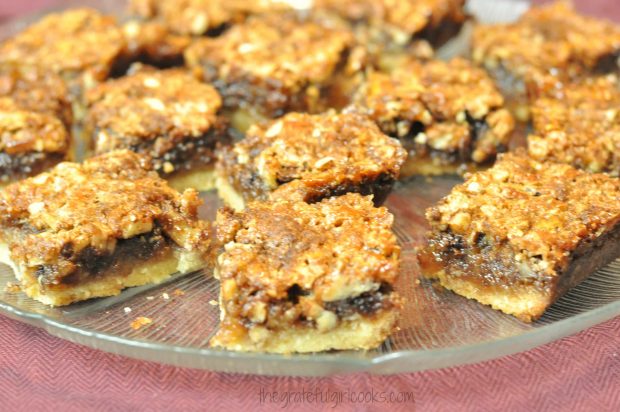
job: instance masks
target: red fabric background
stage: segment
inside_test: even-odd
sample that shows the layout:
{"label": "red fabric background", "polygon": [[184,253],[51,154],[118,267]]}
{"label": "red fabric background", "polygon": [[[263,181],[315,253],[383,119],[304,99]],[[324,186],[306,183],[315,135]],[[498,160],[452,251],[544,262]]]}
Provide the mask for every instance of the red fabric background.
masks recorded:
{"label": "red fabric background", "polygon": [[387,376],[373,376],[365,374],[319,378],[264,377],[217,373],[168,366],[134,360],[94,350],[55,338],[40,330],[0,316],[0,411],[30,411],[59,410],[66,411],[101,410],[169,411],[218,410],[331,410],[331,403],[309,403],[286,407],[282,404],[260,404],[260,391],[313,391],[317,388],[322,391],[405,391],[413,393],[414,402],[406,404],[374,403],[343,403],[338,410],[492,411],[611,411],[620,409],[620,317],[575,335],[527,352],[473,365],[418,373]]}
{"label": "red fabric background", "polygon": [[[94,350],[55,338],[40,330],[0,315],[0,410],[12,411],[150,410],[262,410],[271,409],[300,410],[331,410],[334,403],[273,404],[261,402],[260,391],[361,391],[379,393],[412,392],[414,401],[406,404],[373,402],[355,403],[345,401],[339,405],[342,410],[414,410],[421,411],[446,410],[507,411],[557,410],[604,411],[620,410],[620,317],[573,336],[524,353],[478,364],[440,370],[390,376],[372,376],[364,374],[323,378],[262,377],[215,373],[174,367],[134,360]],[[620,20],[620,2],[613,0],[577,1],[581,10]],[[33,0],[26,2],[0,0],[0,18],[55,4],[55,0]]]}

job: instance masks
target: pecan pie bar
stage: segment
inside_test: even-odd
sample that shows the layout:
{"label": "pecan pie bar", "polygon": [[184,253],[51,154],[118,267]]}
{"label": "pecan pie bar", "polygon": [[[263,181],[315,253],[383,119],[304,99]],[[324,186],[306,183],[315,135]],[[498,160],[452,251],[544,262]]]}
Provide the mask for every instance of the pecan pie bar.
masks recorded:
{"label": "pecan pie bar", "polygon": [[463,8],[465,1],[461,0],[351,0],[347,1],[335,0],[314,0],[314,8],[332,11],[354,23],[360,23],[389,33],[393,39],[400,43],[408,42],[413,38],[428,40],[433,46],[440,46],[459,32],[466,18]]}
{"label": "pecan pie bar", "polygon": [[532,104],[533,135],[528,136],[528,149],[530,156],[540,161],[551,161],[571,164],[575,167],[593,172],[605,172],[615,176],[620,175],[620,85],[616,75],[609,75],[602,77],[586,78],[576,82],[564,83],[552,80],[548,84],[550,90],[541,92],[542,96]]}
{"label": "pecan pie bar", "polygon": [[90,298],[115,295],[123,288],[161,281],[176,272],[188,272],[200,268],[209,252],[209,225],[197,219],[197,207],[201,204],[196,191],[188,190],[181,194],[172,189],[153,172],[149,171],[148,159],[129,151],[117,151],[87,160],[82,164],[64,162],[47,172],[10,185],[0,192],[0,260],[12,266],[24,292],[30,297],[48,305],[59,306]]}
{"label": "pecan pie bar", "polygon": [[252,202],[245,211],[236,213],[226,208],[220,210],[217,219],[218,240],[224,247],[217,260],[217,273],[221,282],[220,304],[222,319],[219,330],[210,343],[230,350],[286,353],[352,349],[371,349],[380,345],[392,331],[402,303],[393,286],[397,278],[400,250],[392,230],[393,216],[384,208],[375,208],[370,197],[363,197],[357,194],[348,194],[312,204],[283,200],[271,202]]}
{"label": "pecan pie bar", "polygon": [[0,98],[7,97],[11,98],[16,106],[24,110],[53,115],[63,122],[68,130],[72,127],[72,108],[68,90],[61,77],[54,73],[33,67],[24,67],[10,64],[0,65]]}
{"label": "pecan pie bar", "polygon": [[128,60],[132,62],[138,62],[160,68],[166,68],[178,66],[182,66],[184,62],[183,55],[185,50],[191,43],[191,37],[170,32],[166,26],[158,22],[130,20],[123,24],[122,29],[127,45],[127,50]]}
{"label": "pecan pie bar", "polygon": [[[0,97],[0,187],[17,180],[37,174],[53,166],[69,157],[70,143],[70,138],[65,126],[55,115],[28,110],[21,108],[25,103],[18,95],[16,99],[6,97]],[[33,97],[38,92],[33,91]]]}
{"label": "pecan pie bar", "polygon": [[457,293],[529,322],[538,319],[548,307],[569,289],[603,266],[620,256],[620,180],[603,174],[591,174],[564,164],[538,162],[520,153],[503,155],[493,168],[472,175],[435,206],[426,211],[431,230],[428,245],[419,256],[421,268],[427,277],[438,279],[440,284]]}
{"label": "pecan pie bar", "polygon": [[136,70],[129,75],[102,83],[89,91],[86,96],[87,114],[84,122],[86,133],[91,139],[95,153],[102,153],[118,149],[128,149],[148,155],[152,158],[154,169],[169,181],[172,186],[180,189],[188,187],[204,190],[213,188],[214,178],[215,149],[217,144],[226,142],[227,130],[226,121],[218,114],[222,101],[214,87],[199,81],[189,73],[181,69],[156,70],[146,67],[142,68],[134,66]]}
{"label": "pecan pie bar", "polygon": [[247,201],[271,198],[298,198],[312,203],[326,197],[352,192],[374,195],[377,203],[383,202],[398,176],[407,154],[398,141],[383,134],[371,120],[360,114],[338,114],[329,112],[318,115],[291,113],[277,120],[252,126],[244,139],[232,146],[224,148],[219,154],[216,168],[218,192],[223,200],[235,209],[242,209]]}
{"label": "pecan pie bar", "polygon": [[202,35],[217,35],[231,25],[244,21],[248,16],[271,11],[288,9],[286,0],[256,0],[252,1],[244,0],[131,0],[129,4],[130,13],[150,21],[162,22],[172,33],[195,36]]}
{"label": "pecan pie bar", "polygon": [[94,10],[86,9],[72,9],[64,12],[49,14],[20,33],[0,44],[0,63],[11,63],[24,66],[35,66],[58,74],[68,83],[72,97],[80,99],[84,90],[108,77],[114,66],[124,56],[126,44],[121,30],[113,17],[105,16]]}
{"label": "pecan pie bar", "polygon": [[409,158],[403,169],[403,175],[419,174],[432,175],[452,173],[491,162],[499,152],[506,148],[515,123],[513,117],[504,107],[504,100],[490,77],[482,70],[463,59],[457,58],[448,62],[433,60],[423,63],[412,60],[390,73],[371,72],[366,81],[357,93],[351,110],[363,112],[373,119],[384,133],[400,139],[404,147],[409,150]]}
{"label": "pecan pie bar", "polygon": [[232,125],[243,132],[254,122],[268,118],[274,118],[293,111],[318,113],[329,107],[341,107],[347,103],[348,91],[352,91],[361,76],[362,57],[357,52],[353,34],[344,25],[335,23],[333,19],[290,13],[275,13],[252,18],[243,24],[234,26],[219,37],[198,39],[185,52],[186,64],[200,72],[206,81],[212,83],[222,94],[225,108],[231,112]]}
{"label": "pecan pie bar", "polygon": [[520,120],[527,120],[529,115],[526,94],[526,87],[534,87],[539,75],[550,73],[557,73],[569,78],[591,72],[610,72],[618,70],[618,58],[620,54],[620,27],[610,22],[580,15],[576,13],[569,2],[559,1],[549,5],[533,7],[515,23],[478,26],[474,31],[472,43],[473,59],[489,70],[497,80],[505,95],[511,95],[515,113]]}

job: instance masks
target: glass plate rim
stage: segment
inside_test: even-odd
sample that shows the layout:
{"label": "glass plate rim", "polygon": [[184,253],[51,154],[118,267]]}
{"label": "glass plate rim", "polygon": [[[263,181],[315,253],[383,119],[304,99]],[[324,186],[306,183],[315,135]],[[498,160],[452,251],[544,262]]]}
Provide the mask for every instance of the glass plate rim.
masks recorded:
{"label": "glass plate rim", "polygon": [[[276,354],[232,352],[219,349],[189,347],[127,338],[70,325],[35,312],[27,312],[0,300],[0,313],[19,321],[41,328],[56,337],[89,347],[132,358],[210,370],[244,373],[258,373],[262,375],[319,376],[353,372],[368,372],[374,374],[385,374],[404,373],[462,365],[485,361],[529,350],[579,332],[620,315],[620,299],[600,307],[516,335],[470,344],[433,349],[401,350],[364,357],[365,352],[280,355]],[[35,12],[23,14],[0,22],[0,29],[16,28],[48,13],[74,6],[92,7],[108,11],[117,10],[117,4],[125,4],[120,0],[98,2],[90,0],[61,0],[56,4]],[[276,365],[272,370],[255,371],[257,367],[243,368],[243,360],[258,360]],[[195,356],[219,361],[207,366],[190,364],[189,358]],[[160,358],[156,355],[162,351],[181,355],[186,358]],[[291,373],[290,365],[309,364],[314,366],[313,370],[296,369]],[[141,349],[146,351],[129,354],[122,349]],[[322,370],[321,365],[330,365]]]}

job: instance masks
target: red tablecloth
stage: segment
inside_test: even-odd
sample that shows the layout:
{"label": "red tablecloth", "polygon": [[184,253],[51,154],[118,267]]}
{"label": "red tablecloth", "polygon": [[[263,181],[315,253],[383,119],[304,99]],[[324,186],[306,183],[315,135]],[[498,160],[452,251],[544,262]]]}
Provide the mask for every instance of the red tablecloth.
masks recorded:
{"label": "red tablecloth", "polygon": [[[419,373],[384,376],[362,374],[324,378],[267,377],[225,374],[173,367],[130,359],[94,350],[55,338],[40,330],[0,316],[0,410],[12,411],[75,410],[183,410],[243,410],[248,411],[268,409],[299,410],[330,410],[341,395],[339,410],[409,410],[536,411],[540,410],[603,411],[620,410],[620,317],[573,336],[524,353],[478,364]],[[303,402],[299,398],[305,392],[314,393],[318,390],[323,394],[324,404],[318,394],[313,401],[307,395]],[[291,394],[277,397],[281,402],[268,402],[274,391]],[[395,401],[410,395],[410,401],[405,403],[389,402],[390,394]]]}
{"label": "red tablecloth", "polygon": [[[427,372],[389,376],[372,376],[364,374],[324,378],[262,377],[214,373],[197,370],[178,368],[134,360],[94,350],[55,338],[40,330],[0,316],[0,410],[12,411],[77,410],[184,410],[256,410],[277,408],[291,410],[327,410],[337,406],[344,410],[481,410],[485,411],[580,410],[605,411],[620,410],[620,317],[573,336],[524,353],[478,364]],[[580,9],[602,16],[620,18],[620,2],[613,0],[578,1]],[[0,0],[0,17],[33,10],[57,2],[53,0],[33,0],[26,2]]]}

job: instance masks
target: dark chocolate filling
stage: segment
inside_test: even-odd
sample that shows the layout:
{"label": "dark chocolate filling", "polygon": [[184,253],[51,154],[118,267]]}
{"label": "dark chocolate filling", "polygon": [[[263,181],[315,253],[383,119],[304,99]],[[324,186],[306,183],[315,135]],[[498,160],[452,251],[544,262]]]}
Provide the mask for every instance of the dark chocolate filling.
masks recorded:
{"label": "dark chocolate filling", "polygon": [[0,183],[4,183],[21,179],[38,174],[64,160],[65,155],[60,153],[30,152],[22,154],[11,155],[4,152],[0,152]]}
{"label": "dark chocolate filling", "polygon": [[109,271],[113,271],[115,275],[125,270],[129,273],[135,261],[145,261],[164,251],[169,244],[161,229],[157,226],[152,232],[126,239],[119,239],[113,252],[102,251],[89,246],[78,252],[74,252],[72,243],[65,244],[59,257],[76,265],[74,271],[63,276],[59,273],[57,265],[42,265],[38,267],[35,274],[41,287],[59,284],[76,284],[89,278],[100,276]]}

